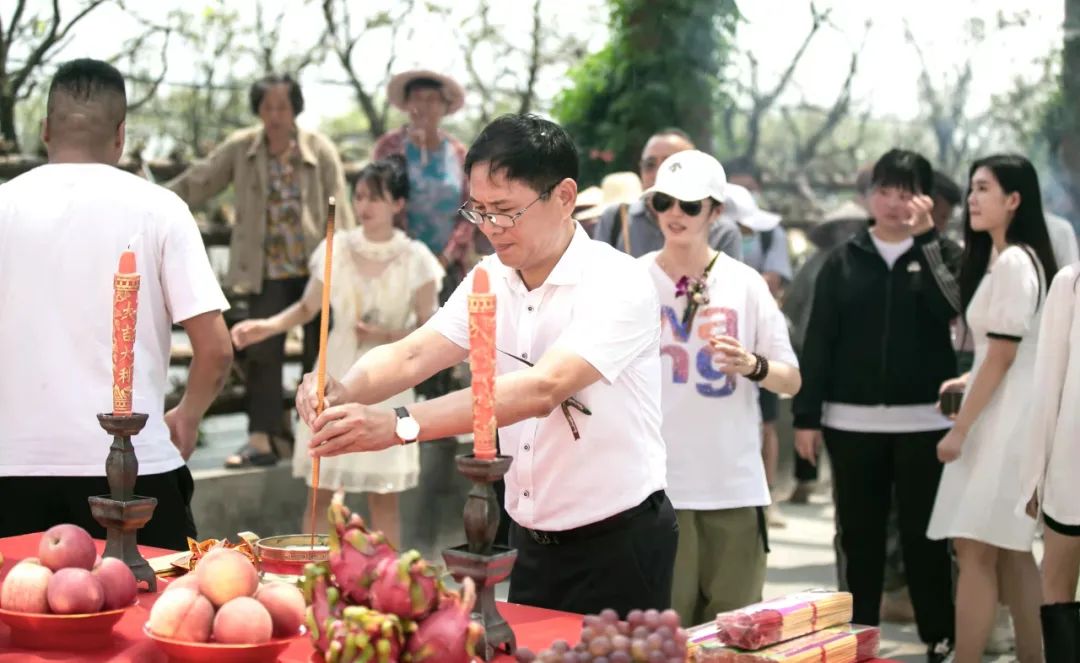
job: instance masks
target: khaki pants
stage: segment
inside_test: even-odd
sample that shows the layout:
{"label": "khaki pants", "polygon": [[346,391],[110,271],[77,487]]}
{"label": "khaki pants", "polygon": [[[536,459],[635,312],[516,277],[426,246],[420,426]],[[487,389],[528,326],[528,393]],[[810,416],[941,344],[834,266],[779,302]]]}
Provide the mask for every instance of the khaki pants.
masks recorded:
{"label": "khaki pants", "polygon": [[681,615],[684,627],[714,620],[717,613],[741,608],[761,600],[766,570],[766,552],[757,506],[706,511],[692,510],[677,510],[676,515],[680,533],[674,571],[672,606]]}

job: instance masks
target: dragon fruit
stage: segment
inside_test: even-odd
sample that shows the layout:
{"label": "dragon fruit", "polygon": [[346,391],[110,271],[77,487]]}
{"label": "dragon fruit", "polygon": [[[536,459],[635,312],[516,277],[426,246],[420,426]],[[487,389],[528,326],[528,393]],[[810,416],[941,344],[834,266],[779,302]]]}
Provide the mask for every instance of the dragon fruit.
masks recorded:
{"label": "dragon fruit", "polygon": [[477,646],[483,641],[484,631],[481,625],[470,620],[470,613],[476,598],[475,587],[471,578],[466,578],[463,584],[463,592],[461,596],[453,592],[444,592],[437,610],[421,621],[407,642],[406,653],[412,663],[467,663],[477,656]]}
{"label": "dragon fruit", "polygon": [[394,614],[404,619],[419,620],[427,615],[435,608],[443,587],[436,571],[416,550],[412,550],[395,559],[384,559],[377,568],[377,576],[370,589],[371,604],[374,609],[389,614]]}
{"label": "dragon fruit", "polygon": [[344,504],[344,491],[338,491],[334,496],[329,511],[330,530],[329,537],[329,565],[337,586],[351,604],[366,605],[369,599],[369,589],[376,577],[377,566],[385,558],[395,559],[397,554],[381,532],[372,532],[367,529],[362,518],[348,509]]}
{"label": "dragon fruit", "polygon": [[397,616],[380,613],[362,606],[349,606],[344,609],[342,616],[331,625],[330,635],[331,639],[329,647],[325,654],[325,663],[351,663],[356,660],[366,663],[395,663],[399,661],[407,629],[414,628],[411,622],[402,623]]}
{"label": "dragon fruit", "polygon": [[344,606],[339,591],[331,582],[329,569],[327,563],[317,564],[307,564],[304,570],[303,591],[307,608],[306,623],[313,645],[318,651],[326,653],[330,645],[330,629],[332,624],[341,617]]}

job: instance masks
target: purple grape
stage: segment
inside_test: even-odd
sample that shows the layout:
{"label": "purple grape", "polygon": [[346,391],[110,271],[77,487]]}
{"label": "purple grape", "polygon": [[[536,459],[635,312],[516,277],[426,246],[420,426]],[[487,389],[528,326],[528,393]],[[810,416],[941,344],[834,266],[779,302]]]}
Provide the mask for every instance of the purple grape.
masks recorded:
{"label": "purple grape", "polygon": [[629,612],[627,616],[627,621],[632,628],[641,625],[644,619],[644,612],[639,609],[634,609]]}
{"label": "purple grape", "polygon": [[622,651],[616,651],[611,654],[608,658],[611,663],[632,663],[632,659],[629,653]]}
{"label": "purple grape", "polygon": [[631,633],[631,628],[630,624],[626,621],[620,621],[617,625],[617,630],[618,634],[622,635],[627,636]]}
{"label": "purple grape", "polygon": [[518,648],[515,653],[516,660],[520,663],[532,663],[537,659],[537,655],[528,648]]}
{"label": "purple grape", "polygon": [[592,626],[586,626],[581,630],[580,640],[587,642],[594,638],[597,632],[596,628]]}
{"label": "purple grape", "polygon": [[673,630],[679,628],[681,622],[679,614],[675,610],[670,609],[663,611],[660,615],[660,623],[663,625],[668,626]]}
{"label": "purple grape", "polygon": [[654,632],[662,638],[662,639],[667,640],[672,639],[674,635],[674,631],[669,627],[665,625],[660,625]]}
{"label": "purple grape", "polygon": [[644,617],[644,625],[651,630],[655,630],[659,625],[659,613],[654,609],[650,609],[645,612]]}
{"label": "purple grape", "polygon": [[648,659],[648,663],[667,663],[667,659],[661,652],[657,651],[653,651],[649,653]]}
{"label": "purple grape", "polygon": [[633,631],[631,635],[633,639],[638,640],[645,640],[650,633],[649,629],[643,625],[638,625]]}
{"label": "purple grape", "polygon": [[602,621],[599,616],[595,615],[585,615],[583,621],[584,626],[596,628],[602,626]]}
{"label": "purple grape", "polygon": [[655,633],[651,633],[645,640],[647,650],[651,652],[659,651],[664,641],[662,637]]}
{"label": "purple grape", "polygon": [[591,663],[609,663],[609,659],[605,656],[600,656],[593,658]]}
{"label": "purple grape", "polygon": [[578,663],[578,654],[572,651],[568,651],[563,654],[561,659],[562,663]]}
{"label": "purple grape", "polygon": [[609,624],[614,624],[618,622],[619,618],[618,613],[614,609],[608,608],[601,611],[600,616],[601,620]]}
{"label": "purple grape", "polygon": [[569,643],[565,640],[560,639],[553,642],[550,647],[551,651],[558,653],[564,653],[569,651],[570,647]]}
{"label": "purple grape", "polygon": [[612,638],[619,635],[619,630],[617,624],[607,624],[604,629],[604,633],[607,637]]}
{"label": "purple grape", "polygon": [[588,641],[583,640],[574,646],[574,651],[580,654],[587,654],[588,648]]}
{"label": "purple grape", "polygon": [[600,635],[593,639],[589,644],[589,652],[595,656],[605,656],[612,652],[612,648],[610,640],[607,636]]}
{"label": "purple grape", "polygon": [[666,656],[671,657],[675,656],[678,652],[678,645],[672,640],[665,640],[661,646],[661,650]]}
{"label": "purple grape", "polygon": [[648,655],[647,648],[644,639],[636,639],[631,642],[630,652],[635,661],[645,661]]}

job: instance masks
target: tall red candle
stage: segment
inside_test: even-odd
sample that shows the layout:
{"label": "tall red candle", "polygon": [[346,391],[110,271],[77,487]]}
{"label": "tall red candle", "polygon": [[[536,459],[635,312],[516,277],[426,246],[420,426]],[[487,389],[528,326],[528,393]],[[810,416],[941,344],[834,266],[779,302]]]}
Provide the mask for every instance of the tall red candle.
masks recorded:
{"label": "tall red candle", "polygon": [[496,456],[496,425],[494,395],[495,363],[495,320],[496,302],[495,295],[489,292],[489,280],[487,272],[479,266],[474,272],[472,293],[468,297],[470,347],[469,356],[472,379],[474,454],[477,458],[491,460]]}
{"label": "tall red candle", "polygon": [[135,253],[126,249],[121,255],[117,272],[114,276],[112,343],[113,389],[113,416],[124,416],[132,414],[132,401],[134,349],[140,277],[136,270]]}

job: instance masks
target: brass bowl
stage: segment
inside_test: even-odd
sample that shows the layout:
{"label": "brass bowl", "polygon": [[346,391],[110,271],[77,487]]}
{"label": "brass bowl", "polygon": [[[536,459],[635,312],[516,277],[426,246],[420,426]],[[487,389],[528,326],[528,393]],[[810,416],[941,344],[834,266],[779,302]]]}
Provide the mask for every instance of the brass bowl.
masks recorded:
{"label": "brass bowl", "polygon": [[261,573],[296,578],[301,577],[305,566],[309,563],[327,562],[329,555],[329,537],[325,535],[316,535],[314,549],[311,545],[312,538],[310,534],[290,534],[266,537],[257,540],[254,545],[255,554],[258,559]]}

